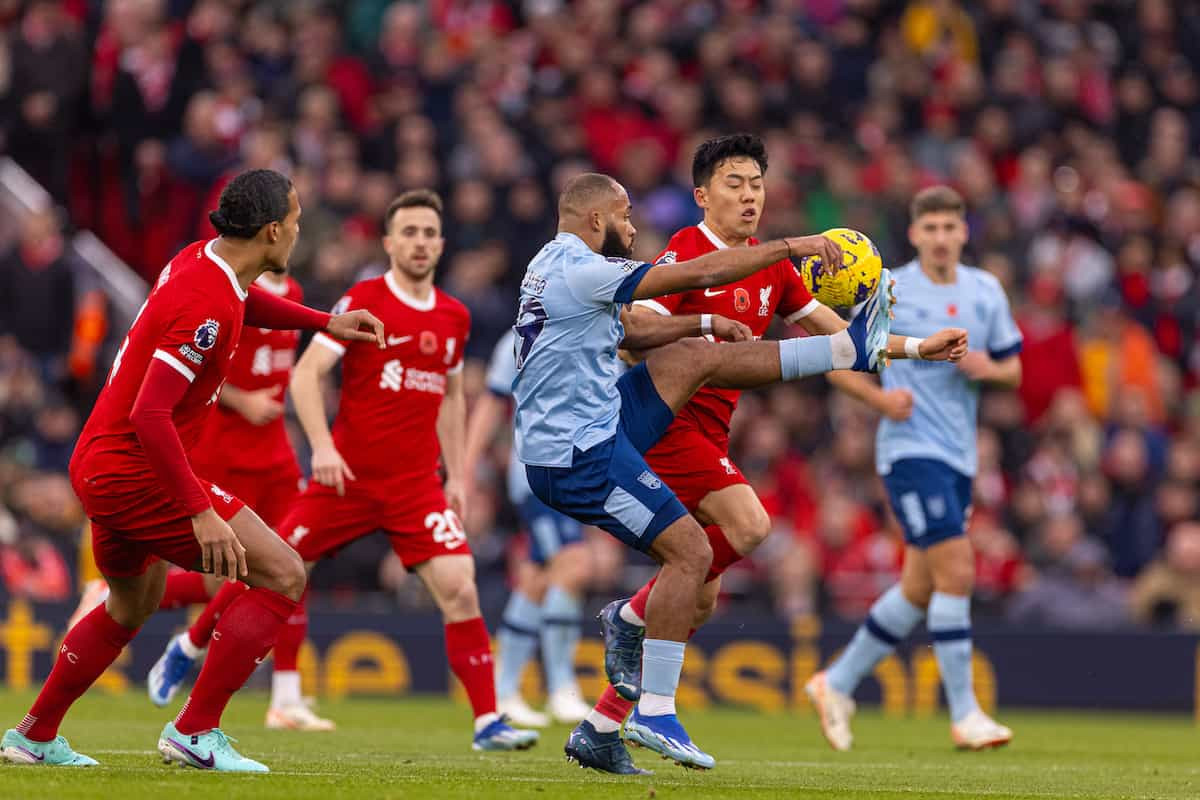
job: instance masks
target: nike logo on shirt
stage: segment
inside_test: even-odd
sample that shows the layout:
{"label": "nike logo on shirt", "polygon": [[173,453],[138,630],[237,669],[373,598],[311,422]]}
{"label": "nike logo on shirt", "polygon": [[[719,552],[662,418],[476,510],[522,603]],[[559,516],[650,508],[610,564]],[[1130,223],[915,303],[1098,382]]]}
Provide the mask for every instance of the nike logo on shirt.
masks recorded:
{"label": "nike logo on shirt", "polygon": [[410,335],[406,336],[389,336],[387,338],[387,342],[388,346],[395,346],[411,340],[414,338]]}
{"label": "nike logo on shirt", "polygon": [[705,297],[714,297],[723,294],[726,290],[719,290],[715,291],[711,289],[707,289],[703,292]]}

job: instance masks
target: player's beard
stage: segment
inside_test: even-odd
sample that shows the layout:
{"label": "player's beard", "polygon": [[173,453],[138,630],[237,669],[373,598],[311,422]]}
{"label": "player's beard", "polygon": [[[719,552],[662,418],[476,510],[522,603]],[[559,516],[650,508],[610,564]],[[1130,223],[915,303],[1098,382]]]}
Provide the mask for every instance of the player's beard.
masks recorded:
{"label": "player's beard", "polygon": [[606,227],[604,240],[601,245],[600,254],[606,257],[631,258],[633,254],[632,240],[628,246],[623,241],[619,232],[616,227],[610,224]]}

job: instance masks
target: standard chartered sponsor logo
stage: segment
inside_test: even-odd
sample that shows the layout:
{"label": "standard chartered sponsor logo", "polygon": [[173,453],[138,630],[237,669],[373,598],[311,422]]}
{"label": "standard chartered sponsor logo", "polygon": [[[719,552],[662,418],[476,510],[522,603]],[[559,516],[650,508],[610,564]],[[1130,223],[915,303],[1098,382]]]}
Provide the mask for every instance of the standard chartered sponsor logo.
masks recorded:
{"label": "standard chartered sponsor logo", "polygon": [[398,392],[402,389],[444,395],[446,379],[444,374],[436,372],[404,367],[401,361],[397,359],[393,359],[385,364],[381,373],[379,385],[381,389],[387,389]]}

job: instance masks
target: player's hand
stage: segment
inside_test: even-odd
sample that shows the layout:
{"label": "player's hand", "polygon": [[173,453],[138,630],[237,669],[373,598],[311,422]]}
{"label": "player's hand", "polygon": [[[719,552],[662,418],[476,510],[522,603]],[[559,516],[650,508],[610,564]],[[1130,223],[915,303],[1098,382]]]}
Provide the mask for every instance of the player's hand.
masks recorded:
{"label": "player's hand", "polygon": [[973,381],[986,381],[990,379],[995,367],[995,363],[987,353],[980,351],[967,352],[958,362],[958,369]]}
{"label": "player's hand", "polygon": [[913,398],[911,390],[900,388],[883,391],[880,412],[889,419],[895,421],[905,421],[911,417],[913,408]]}
{"label": "player's hand", "polygon": [[943,361],[958,362],[968,355],[968,335],[966,330],[961,328],[948,328],[939,331],[923,340],[919,348],[920,353],[923,359],[933,361]]}
{"label": "player's hand", "polygon": [[[332,316],[325,331],[334,337],[342,340],[375,341],[381,350],[386,347],[384,328],[383,323],[366,309],[356,309],[344,313]],[[364,326],[370,330],[363,330]]]}
{"label": "player's hand", "polygon": [[843,267],[843,259],[842,248],[831,239],[822,235],[813,235],[801,237],[789,237],[785,240],[788,244],[791,257],[797,257],[816,256],[820,259],[819,274],[830,274]]}
{"label": "player's hand", "polygon": [[750,341],[754,338],[751,329],[746,325],[738,321],[729,319],[719,315],[713,314],[711,321],[712,334],[717,340],[732,342]]}
{"label": "player's hand", "polygon": [[322,447],[315,448],[312,455],[312,477],[317,483],[335,488],[339,496],[344,496],[345,490],[345,480],[356,480],[355,476],[340,454],[334,446],[330,445]]}
{"label": "player's hand", "polygon": [[462,520],[466,518],[467,487],[464,482],[452,479],[448,479],[444,485],[444,492],[449,508]]}
{"label": "player's hand", "polygon": [[220,517],[213,509],[210,508],[191,518],[194,534],[201,548],[203,571],[228,580],[238,580],[247,576],[248,570],[245,555],[246,551],[229,524]]}
{"label": "player's hand", "polygon": [[275,399],[281,387],[276,386],[268,388],[244,392],[238,402],[237,411],[254,426],[261,426],[273,421],[282,415],[285,409],[285,404]]}

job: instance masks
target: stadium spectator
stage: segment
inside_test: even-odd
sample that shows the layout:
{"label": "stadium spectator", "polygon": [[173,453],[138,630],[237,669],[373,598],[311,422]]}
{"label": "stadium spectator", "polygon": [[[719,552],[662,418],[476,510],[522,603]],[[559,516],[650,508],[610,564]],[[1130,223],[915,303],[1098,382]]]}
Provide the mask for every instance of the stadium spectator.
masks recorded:
{"label": "stadium spectator", "polygon": [[1166,625],[1193,630],[1200,630],[1200,525],[1194,517],[1177,524],[1170,532],[1163,555],[1143,571],[1133,584],[1130,596],[1132,610],[1138,621],[1153,625]]}
{"label": "stadium spectator", "polygon": [[1128,611],[1123,588],[1109,571],[1104,547],[1092,539],[1080,539],[1043,566],[1028,588],[1017,595],[1009,609],[1009,619],[1023,625],[1037,625],[1062,629],[1085,630],[1100,630],[1118,627],[1128,620]]}
{"label": "stadium spectator", "polygon": [[74,274],[66,256],[64,241],[55,211],[49,209],[29,215],[24,224],[19,244],[0,259],[0,335],[11,335],[24,350],[34,355],[45,379],[55,381],[64,375],[66,357],[70,348],[75,305]]}

